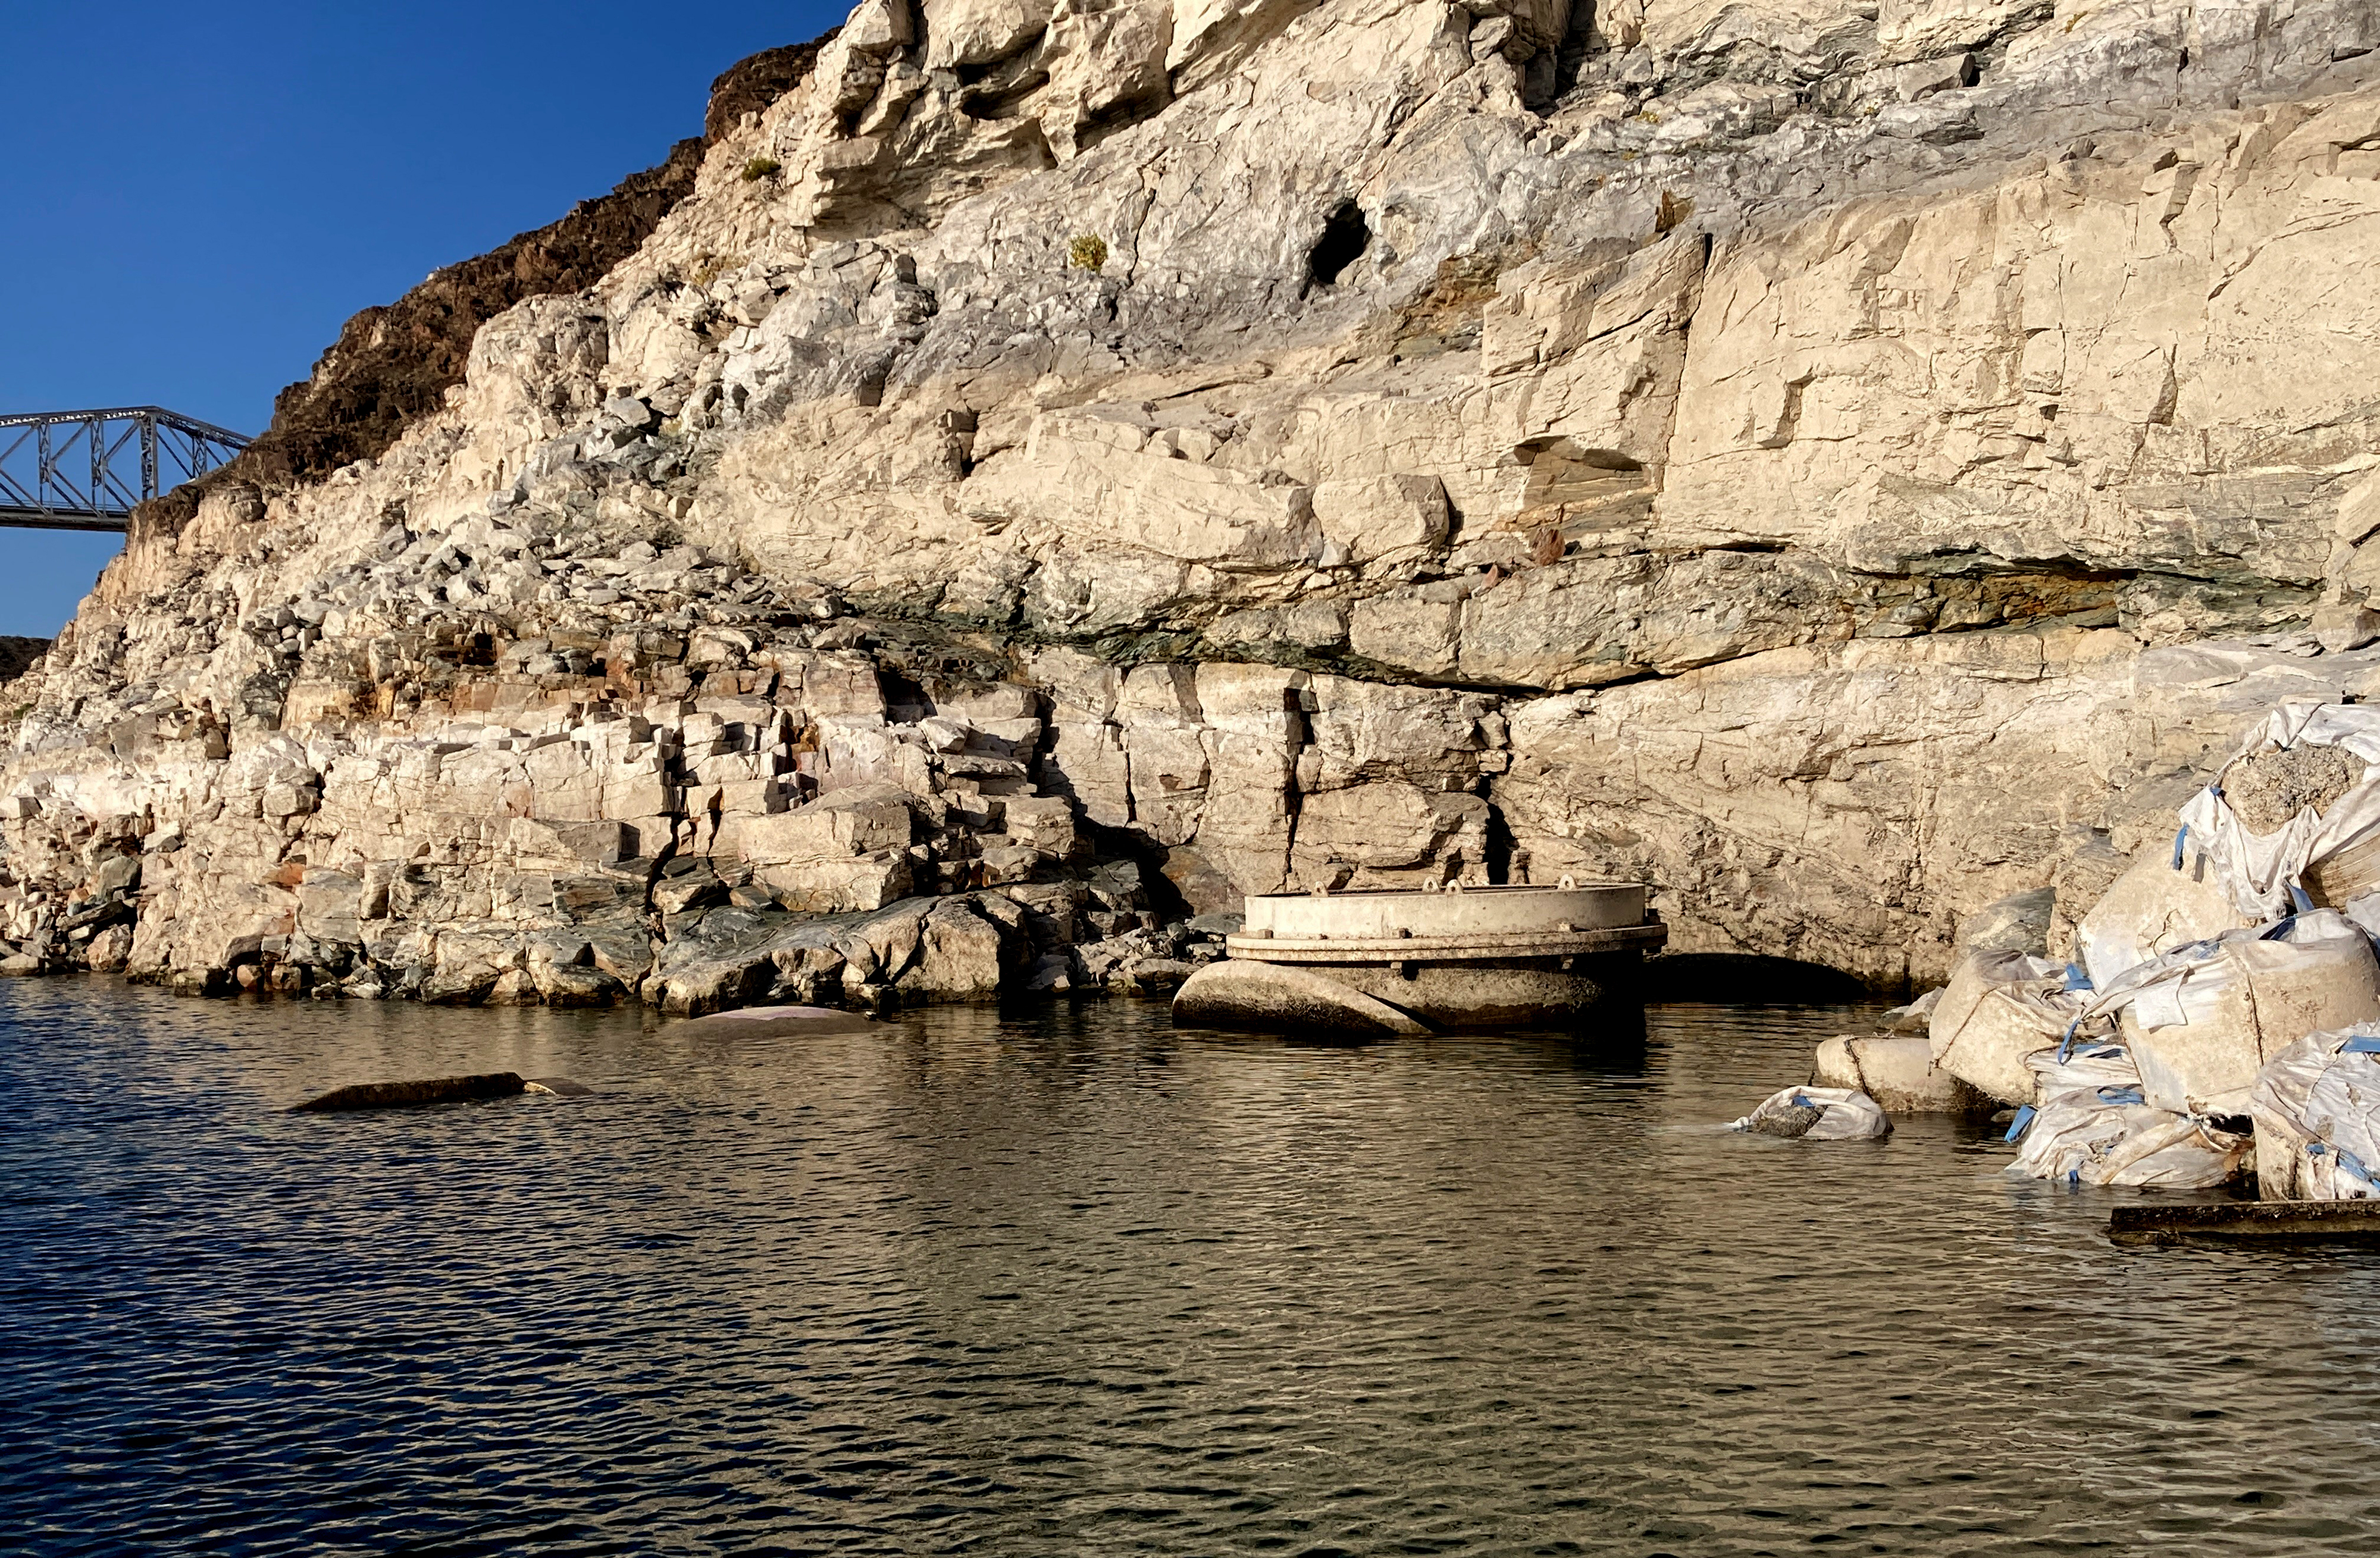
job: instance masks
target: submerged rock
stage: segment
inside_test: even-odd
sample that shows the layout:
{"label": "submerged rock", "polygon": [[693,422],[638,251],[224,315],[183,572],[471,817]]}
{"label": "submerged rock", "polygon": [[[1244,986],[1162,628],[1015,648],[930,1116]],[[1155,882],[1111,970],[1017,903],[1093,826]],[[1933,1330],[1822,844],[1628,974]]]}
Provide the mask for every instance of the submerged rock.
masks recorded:
{"label": "submerged rock", "polygon": [[887,1031],[887,1025],[857,1013],[815,1007],[751,1007],[689,1020],[666,1030],[673,1038],[756,1038],[808,1035],[828,1035]]}
{"label": "submerged rock", "polygon": [[294,1106],[293,1112],[338,1112],[418,1106],[513,1096],[525,1093],[530,1084],[516,1073],[504,1072],[419,1081],[357,1084],[336,1089]]}

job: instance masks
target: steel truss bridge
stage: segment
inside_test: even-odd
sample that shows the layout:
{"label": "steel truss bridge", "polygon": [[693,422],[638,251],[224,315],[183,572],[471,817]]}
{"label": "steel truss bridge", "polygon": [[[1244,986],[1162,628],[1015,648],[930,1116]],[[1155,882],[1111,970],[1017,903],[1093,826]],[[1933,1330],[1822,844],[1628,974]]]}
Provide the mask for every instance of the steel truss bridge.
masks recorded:
{"label": "steel truss bridge", "polygon": [[223,465],[250,441],[246,436],[152,406],[48,413],[0,414],[0,526],[123,532],[133,507]]}

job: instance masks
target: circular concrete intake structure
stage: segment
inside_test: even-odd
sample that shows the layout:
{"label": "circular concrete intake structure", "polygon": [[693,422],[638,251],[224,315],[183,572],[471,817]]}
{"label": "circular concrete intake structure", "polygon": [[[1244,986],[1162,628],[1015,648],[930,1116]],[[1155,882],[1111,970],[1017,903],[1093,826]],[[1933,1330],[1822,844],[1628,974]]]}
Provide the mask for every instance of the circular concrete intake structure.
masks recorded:
{"label": "circular concrete intake structure", "polygon": [[1571,1021],[1609,1001],[1633,1000],[1643,956],[1666,943],[1667,930],[1648,911],[1645,886],[1616,883],[1572,884],[1555,887],[1502,887],[1249,897],[1243,929],[1227,938],[1228,959],[1203,968],[1183,985],[1173,1003],[1176,1021],[1187,1023],[1369,1034],[1535,1025]]}

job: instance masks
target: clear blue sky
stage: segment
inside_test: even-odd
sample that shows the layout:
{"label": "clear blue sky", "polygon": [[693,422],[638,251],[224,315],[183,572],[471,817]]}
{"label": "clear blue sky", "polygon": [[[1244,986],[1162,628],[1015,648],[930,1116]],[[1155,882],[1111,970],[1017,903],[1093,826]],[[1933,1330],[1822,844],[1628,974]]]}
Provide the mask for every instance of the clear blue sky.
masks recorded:
{"label": "clear blue sky", "polygon": [[[249,433],[261,429],[277,390],[304,375],[352,312],[396,297],[436,267],[490,248],[662,158],[674,139],[699,133],[709,80],[746,54],[813,37],[842,19],[847,5],[729,0],[662,6],[589,0],[213,5],[0,0],[0,411],[153,403]],[[114,537],[0,529],[0,634],[53,634],[117,545]]]}

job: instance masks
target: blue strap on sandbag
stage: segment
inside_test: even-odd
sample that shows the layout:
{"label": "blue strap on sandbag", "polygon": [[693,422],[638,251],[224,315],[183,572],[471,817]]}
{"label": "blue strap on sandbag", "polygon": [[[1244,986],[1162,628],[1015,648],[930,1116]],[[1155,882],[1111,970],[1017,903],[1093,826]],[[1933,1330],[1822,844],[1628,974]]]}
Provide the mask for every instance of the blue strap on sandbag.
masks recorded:
{"label": "blue strap on sandbag", "polygon": [[2062,1065],[2068,1061],[2072,1048],[2077,1032],[2083,1019],[2081,1015],[2077,1015],[2069,1023],[2062,1037],[2057,1058],[2058,1063]]}
{"label": "blue strap on sandbag", "polygon": [[2171,862],[2171,870],[2178,872],[2183,869],[2185,846],[2189,834],[2189,826],[2184,822],[2178,830],[2174,840]]}
{"label": "blue strap on sandbag", "polygon": [[2313,912],[2314,905],[2301,886],[2295,882],[2290,882],[2288,888],[2295,913],[2303,913]]}
{"label": "blue strap on sandbag", "polygon": [[2334,1148],[2333,1153],[2338,1167],[2375,1189],[2380,1189],[2380,1178],[2353,1153],[2344,1149]]}
{"label": "blue strap on sandbag", "polygon": [[2266,941],[2284,938],[2293,928],[2297,913],[2293,912],[2277,920],[2258,933],[2256,939]]}
{"label": "blue strap on sandbag", "polygon": [[2023,1105],[2017,1109],[2004,1136],[2003,1141],[2013,1142],[2022,1135],[2036,1117],[2037,1111],[2033,1105]]}
{"label": "blue strap on sandbag", "polygon": [[2339,1047],[2338,1054],[2380,1055],[2380,1036],[2369,1035],[2355,1035],[2347,1039]]}
{"label": "blue strap on sandbag", "polygon": [[2140,1087],[2122,1084],[2109,1084],[2096,1089],[2096,1096],[2101,1104],[2114,1105],[2145,1104],[2144,1093]]}
{"label": "blue strap on sandbag", "polygon": [[2088,973],[2079,963],[2070,962],[2066,968],[2064,977],[2064,988],[2067,992],[2095,991],[2095,986]]}

